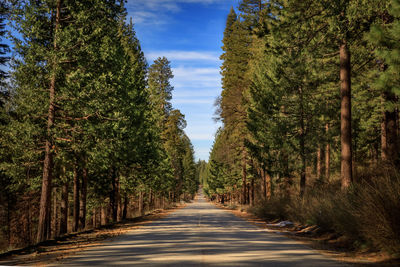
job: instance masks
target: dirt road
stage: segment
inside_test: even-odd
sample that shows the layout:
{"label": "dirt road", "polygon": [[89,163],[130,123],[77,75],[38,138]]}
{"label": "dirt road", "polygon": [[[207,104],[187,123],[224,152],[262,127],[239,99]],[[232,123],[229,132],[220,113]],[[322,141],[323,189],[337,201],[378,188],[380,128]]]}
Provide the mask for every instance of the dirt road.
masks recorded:
{"label": "dirt road", "polygon": [[206,201],[200,193],[195,201],[184,208],[176,211],[165,218],[129,232],[117,238],[113,241],[67,258],[59,265],[76,266],[107,266],[124,265],[147,266],[272,266],[276,267],[285,266],[318,266],[322,267],[345,266],[345,265],[328,258],[309,248],[295,241],[273,233],[269,233],[237,217],[225,210],[216,207]]}

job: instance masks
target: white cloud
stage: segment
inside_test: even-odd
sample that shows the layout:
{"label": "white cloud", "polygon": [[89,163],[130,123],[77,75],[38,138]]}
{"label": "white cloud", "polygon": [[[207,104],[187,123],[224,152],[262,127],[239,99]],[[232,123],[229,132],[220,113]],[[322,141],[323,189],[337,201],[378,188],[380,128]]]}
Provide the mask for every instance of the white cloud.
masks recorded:
{"label": "white cloud", "polygon": [[219,95],[220,93],[220,89],[216,88],[217,89],[190,89],[192,90],[184,89],[189,87],[191,87],[186,84],[181,84],[180,86],[176,86],[176,84],[174,84],[175,88],[181,88],[183,89],[175,90],[173,92],[173,97],[178,99],[179,98],[191,98],[198,97],[196,98],[203,97],[209,97],[215,100],[215,97]]}
{"label": "white cloud", "polygon": [[188,133],[189,138],[192,140],[205,140],[210,141],[214,140],[214,136],[212,134],[204,133],[206,134],[198,133],[194,133],[190,134]]}
{"label": "white cloud", "polygon": [[178,68],[173,68],[174,75],[176,75],[180,76],[188,74],[203,75],[213,75],[219,76],[219,69],[217,68],[192,68],[180,67],[176,67]]}
{"label": "white cloud", "polygon": [[194,3],[205,4],[220,3],[224,1],[225,0],[143,0],[128,0],[126,5],[128,8],[133,7],[143,7],[154,10],[160,10],[173,11],[175,12],[180,10],[179,5],[180,4]]}
{"label": "white cloud", "polygon": [[212,105],[214,101],[213,99],[200,99],[182,98],[175,98],[172,100],[173,104],[210,104]]}
{"label": "white cloud", "polygon": [[226,1],[232,1],[230,0],[127,0],[126,7],[129,13],[133,18],[134,24],[153,25],[158,25],[167,23],[170,18],[165,13],[176,13],[182,10],[181,9],[180,4],[196,3],[205,5],[212,4],[220,4]]}
{"label": "white cloud", "polygon": [[219,57],[218,53],[211,52],[191,51],[153,51],[148,53],[147,53],[146,57],[150,60],[154,60],[160,57],[164,56],[168,58],[168,60],[173,61],[219,61]]}
{"label": "white cloud", "polygon": [[142,10],[137,10],[130,13],[132,13],[133,20],[135,24],[146,24],[146,23],[151,21],[153,25],[162,24],[166,23],[164,22],[166,21],[160,20],[157,18],[157,14],[153,12]]}
{"label": "white cloud", "polygon": [[191,140],[212,141],[214,140],[214,134],[218,128],[220,126],[211,121],[211,117],[210,119],[206,121],[192,122],[192,124],[189,124],[186,130],[187,135],[189,136]]}
{"label": "white cloud", "polygon": [[182,67],[178,67],[176,68],[172,68],[172,71],[174,75],[174,80],[173,78],[174,83],[179,83],[177,84],[184,82],[184,83],[191,82],[196,82],[200,81],[205,82],[213,82],[215,87],[216,86],[220,86],[221,78],[220,73],[218,68],[198,68]]}

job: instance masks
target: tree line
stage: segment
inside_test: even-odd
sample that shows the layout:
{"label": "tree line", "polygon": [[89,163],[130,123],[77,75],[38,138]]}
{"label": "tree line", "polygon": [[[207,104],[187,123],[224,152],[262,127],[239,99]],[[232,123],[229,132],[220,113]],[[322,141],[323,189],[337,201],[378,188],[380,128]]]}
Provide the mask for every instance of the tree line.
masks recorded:
{"label": "tree line", "polygon": [[[207,167],[208,173],[203,184],[207,194],[218,201],[254,205],[262,202],[265,207],[284,206],[286,210],[306,203],[310,196],[320,190],[339,195],[357,191],[358,185],[364,188],[385,180],[382,176],[389,175],[393,184],[400,165],[399,148],[399,94],[400,2],[396,0],[323,0],[287,1],[241,0],[236,10],[232,7],[226,21],[221,58],[222,92],[216,101],[216,118],[224,125],[217,131]],[[394,211],[397,207],[400,186],[382,192],[381,197],[395,191],[381,207],[393,224],[399,217]],[[321,205],[329,196],[321,193],[315,201],[323,212]],[[340,201],[336,199],[332,208],[337,210]],[[400,239],[398,228],[392,234]],[[380,205],[376,197],[375,208]]]}
{"label": "tree line", "polygon": [[[198,187],[193,147],[184,130],[186,123],[183,113],[171,106],[172,88],[170,81],[173,77],[169,61],[164,57],[159,58],[149,67],[142,51],[131,20],[127,22],[127,12],[123,1],[99,0],[92,1],[46,0],[34,1],[30,0],[0,2],[0,64],[5,65],[8,60],[10,66],[1,71],[1,91],[0,182],[2,190],[0,194],[1,249],[13,248],[36,243],[91,227],[96,227],[137,215],[143,215],[146,210],[165,207],[174,202],[193,197]],[[4,41],[7,36],[12,40],[13,46],[8,48]],[[6,22],[12,30],[7,31]]]}

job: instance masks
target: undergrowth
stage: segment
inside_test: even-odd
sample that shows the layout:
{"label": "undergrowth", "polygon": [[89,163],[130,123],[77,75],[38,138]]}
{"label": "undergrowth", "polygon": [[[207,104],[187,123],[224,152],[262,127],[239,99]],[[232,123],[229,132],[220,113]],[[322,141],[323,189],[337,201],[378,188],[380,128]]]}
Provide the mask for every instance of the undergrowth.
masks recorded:
{"label": "undergrowth", "polygon": [[400,256],[400,174],[389,167],[382,167],[373,169],[365,169],[358,174],[358,182],[345,192],[341,190],[337,183],[317,183],[302,197],[287,198],[275,196],[249,210],[258,216],[267,220],[279,219],[284,220],[291,220],[306,225],[317,225],[322,231],[333,231],[348,238],[355,248],[362,245],[366,245],[373,249],[385,251]]}

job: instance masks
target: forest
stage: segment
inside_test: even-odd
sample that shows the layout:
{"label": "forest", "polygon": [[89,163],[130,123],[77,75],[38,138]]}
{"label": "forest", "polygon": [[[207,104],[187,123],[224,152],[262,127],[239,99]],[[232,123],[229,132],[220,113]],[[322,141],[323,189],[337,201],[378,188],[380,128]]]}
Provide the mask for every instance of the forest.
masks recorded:
{"label": "forest", "polygon": [[[193,146],[184,131],[186,123],[184,114],[173,108],[171,102],[173,87],[169,82],[173,77],[169,59],[162,57],[156,59],[152,65],[148,65],[131,21],[127,20],[127,12],[123,1],[93,0],[12,0],[0,2],[0,92],[0,251],[24,247],[70,233],[97,227],[141,215],[153,209],[168,207],[171,203],[192,199],[198,188]],[[12,46],[6,44],[6,38],[12,39]]]}
{"label": "forest", "polygon": [[208,197],[227,206],[250,206],[249,210],[267,220],[290,220],[307,225],[316,225],[323,231],[335,233],[348,243],[350,248],[370,248],[400,255],[400,203],[399,106],[400,84],[400,0],[321,0],[283,1],[242,0],[237,7],[232,8],[226,20],[221,58],[222,92],[216,101],[215,119],[223,124],[216,134],[208,163],[202,162],[201,182]]}

